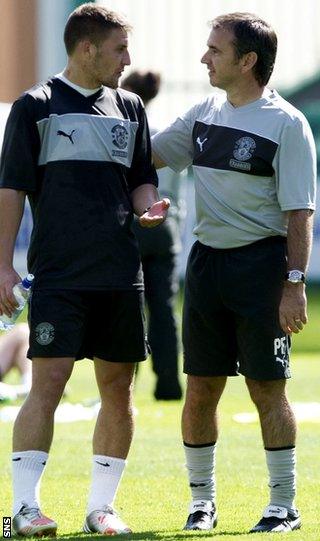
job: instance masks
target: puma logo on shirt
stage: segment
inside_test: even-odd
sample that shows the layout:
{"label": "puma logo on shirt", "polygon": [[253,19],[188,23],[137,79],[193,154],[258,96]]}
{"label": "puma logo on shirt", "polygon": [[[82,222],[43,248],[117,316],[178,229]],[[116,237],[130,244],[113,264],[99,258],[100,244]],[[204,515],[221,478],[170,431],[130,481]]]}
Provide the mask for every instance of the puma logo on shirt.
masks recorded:
{"label": "puma logo on shirt", "polygon": [[76,131],[75,129],[71,131],[70,134],[65,133],[64,131],[60,130],[57,131],[57,135],[59,135],[67,138],[72,142],[70,143],[74,144],[74,142],[72,138],[73,133]]}
{"label": "puma logo on shirt", "polygon": [[203,146],[204,144],[207,140],[207,138],[206,138],[201,141],[199,136],[198,135],[196,142],[199,146],[200,150],[201,153],[203,150]]}

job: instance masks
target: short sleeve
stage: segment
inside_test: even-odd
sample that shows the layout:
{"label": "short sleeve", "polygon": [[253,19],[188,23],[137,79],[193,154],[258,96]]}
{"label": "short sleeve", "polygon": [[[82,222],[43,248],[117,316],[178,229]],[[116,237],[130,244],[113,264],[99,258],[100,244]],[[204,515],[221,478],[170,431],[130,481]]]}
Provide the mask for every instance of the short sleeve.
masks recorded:
{"label": "short sleeve", "polygon": [[33,99],[26,94],[13,103],[6,125],[3,142],[0,165],[0,187],[5,188],[11,188],[28,192],[36,190],[37,167],[40,144],[39,136],[36,123],[33,119],[32,111]]}
{"label": "short sleeve", "polygon": [[316,152],[314,140],[310,127],[306,119],[301,115],[286,125],[282,133],[279,147],[275,159],[275,165],[277,184],[278,200],[282,211],[304,209],[315,209],[316,183]]}
{"label": "short sleeve", "polygon": [[176,172],[180,172],[191,164],[193,160],[193,153],[194,153],[192,136],[196,106],[195,106],[182,116],[177,118],[172,124],[165,129],[159,132],[152,137],[152,146],[155,153],[170,167]]}
{"label": "short sleeve", "polygon": [[140,104],[139,119],[139,124],[136,137],[132,163],[127,175],[128,188],[130,192],[142,184],[152,184],[158,187],[158,179],[156,171],[152,162],[150,135],[148,124],[144,108]]}

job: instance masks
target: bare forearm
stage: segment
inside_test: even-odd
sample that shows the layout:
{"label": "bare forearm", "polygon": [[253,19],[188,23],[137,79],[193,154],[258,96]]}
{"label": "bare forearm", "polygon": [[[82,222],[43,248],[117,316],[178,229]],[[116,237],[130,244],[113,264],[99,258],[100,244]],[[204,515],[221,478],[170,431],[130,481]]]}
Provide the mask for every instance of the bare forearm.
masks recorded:
{"label": "bare forearm", "polygon": [[296,269],[306,272],[308,266],[312,245],[313,212],[310,210],[295,210],[290,212],[288,226],[287,244],[288,254],[288,270]]}
{"label": "bare forearm", "polygon": [[134,190],[131,195],[134,211],[139,217],[143,214],[147,208],[151,207],[155,202],[159,201],[159,195],[157,190],[155,186],[151,184],[143,184]]}
{"label": "bare forearm", "polygon": [[23,213],[25,198],[25,192],[8,189],[2,188],[4,189],[0,189],[0,267],[3,268],[11,267],[13,258],[14,247],[16,238],[19,228]]}
{"label": "bare forearm", "polygon": [[[312,245],[312,230],[313,220],[312,211],[306,210],[296,210],[290,212],[288,227],[288,271],[293,270],[299,270],[305,273],[307,269]],[[305,284],[302,282],[291,282],[285,279],[279,310],[279,318],[281,327],[285,333],[299,333],[307,322],[307,301],[305,291]]]}

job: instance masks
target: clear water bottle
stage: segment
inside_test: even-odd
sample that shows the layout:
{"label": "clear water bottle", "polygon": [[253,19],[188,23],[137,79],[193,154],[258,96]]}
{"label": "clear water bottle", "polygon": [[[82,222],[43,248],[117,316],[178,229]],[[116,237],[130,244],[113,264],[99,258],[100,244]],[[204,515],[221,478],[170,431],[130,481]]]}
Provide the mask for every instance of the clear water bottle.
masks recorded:
{"label": "clear water bottle", "polygon": [[0,318],[0,330],[10,330],[14,325],[16,321],[22,312],[29,297],[31,292],[31,288],[34,278],[33,274],[28,274],[27,277],[22,280],[22,282],[16,284],[13,288],[13,294],[18,304],[10,317],[4,314]]}

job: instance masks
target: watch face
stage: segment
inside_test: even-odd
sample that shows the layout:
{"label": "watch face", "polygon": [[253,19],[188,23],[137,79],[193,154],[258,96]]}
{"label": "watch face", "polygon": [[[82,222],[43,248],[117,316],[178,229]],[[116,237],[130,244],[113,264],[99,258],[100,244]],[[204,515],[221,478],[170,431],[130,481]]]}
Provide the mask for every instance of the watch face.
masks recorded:
{"label": "watch face", "polygon": [[304,276],[302,272],[297,270],[293,270],[288,273],[288,280],[293,283],[302,282]]}

